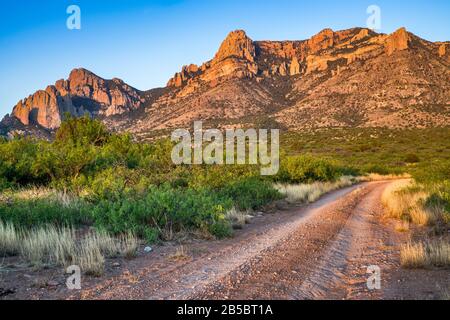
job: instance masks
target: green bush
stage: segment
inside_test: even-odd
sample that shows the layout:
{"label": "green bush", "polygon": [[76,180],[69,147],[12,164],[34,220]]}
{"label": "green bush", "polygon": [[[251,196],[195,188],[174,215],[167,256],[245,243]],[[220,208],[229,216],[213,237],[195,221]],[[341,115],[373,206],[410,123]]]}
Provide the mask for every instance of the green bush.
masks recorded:
{"label": "green bush", "polygon": [[152,187],[145,196],[135,198],[127,197],[114,201],[105,200],[100,202],[93,210],[93,217],[97,226],[108,230],[115,233],[122,233],[131,231],[143,237],[148,237],[149,228],[166,229],[170,229],[176,232],[186,229],[198,229],[209,232],[213,235],[220,237],[224,234],[223,230],[228,229],[224,214],[227,208],[231,208],[232,204],[229,200],[221,199],[213,193],[205,191],[200,191],[177,189],[173,189],[167,185],[159,187]]}
{"label": "green bush", "polygon": [[294,156],[285,158],[281,163],[281,167],[278,176],[279,181],[293,183],[309,183],[317,181],[332,181],[338,178],[341,174],[338,166],[327,160],[321,158],[317,158],[310,155],[304,155],[300,156]]}
{"label": "green bush", "polygon": [[0,202],[0,220],[13,223],[14,225],[26,228],[32,228],[39,226],[51,224],[61,226],[71,226],[85,224],[90,222],[90,214],[89,205],[82,202],[74,203],[69,205],[65,205],[48,199],[35,199],[31,200],[17,199],[10,199],[10,200]]}
{"label": "green bush", "polygon": [[107,142],[111,135],[100,121],[91,119],[89,115],[86,115],[82,117],[74,117],[67,113],[65,115],[65,119],[56,133],[56,137],[55,142],[62,145],[93,145],[100,146]]}
{"label": "green bush", "polygon": [[405,162],[411,164],[419,163],[420,162],[420,158],[415,154],[407,154],[404,159]]}
{"label": "green bush", "polygon": [[156,228],[146,226],[146,227],[143,228],[143,237],[147,242],[149,244],[157,243],[159,239],[160,235],[160,231]]}
{"label": "green bush", "polygon": [[242,210],[256,209],[282,197],[278,191],[273,186],[270,182],[261,180],[260,178],[248,178],[246,179],[242,179],[229,183],[226,187],[222,189],[220,193],[224,196],[232,199],[238,208]]}

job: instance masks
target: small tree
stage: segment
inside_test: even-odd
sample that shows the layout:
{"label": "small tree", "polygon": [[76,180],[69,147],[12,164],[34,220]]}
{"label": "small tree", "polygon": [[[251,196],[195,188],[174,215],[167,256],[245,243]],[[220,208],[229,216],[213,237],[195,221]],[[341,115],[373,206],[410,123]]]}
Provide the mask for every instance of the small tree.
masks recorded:
{"label": "small tree", "polygon": [[91,119],[88,114],[82,117],[74,117],[70,114],[66,114],[65,119],[56,133],[56,142],[61,144],[82,145],[91,145],[100,146],[104,144],[108,141],[110,134],[105,127],[100,121]]}

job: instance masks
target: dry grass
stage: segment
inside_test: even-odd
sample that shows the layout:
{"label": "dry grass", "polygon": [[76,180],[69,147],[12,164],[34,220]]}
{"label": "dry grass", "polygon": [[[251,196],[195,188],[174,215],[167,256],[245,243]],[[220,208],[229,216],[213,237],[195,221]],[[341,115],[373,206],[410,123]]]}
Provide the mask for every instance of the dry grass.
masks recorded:
{"label": "dry grass", "polygon": [[440,240],[438,241],[423,242],[413,243],[409,243],[402,246],[400,254],[401,264],[404,268],[415,268],[438,267],[450,267],[450,244],[448,240]]}
{"label": "dry grass", "polygon": [[443,211],[442,209],[436,206],[434,207],[427,207],[421,204],[417,204],[411,208],[409,214],[413,223],[423,226],[428,226],[436,224],[442,215]]}
{"label": "dry grass", "polygon": [[135,235],[131,233],[127,234],[127,235],[123,236],[119,239],[120,241],[120,246],[119,251],[122,256],[129,259],[134,258],[137,254],[137,253],[139,246],[139,241]]}
{"label": "dry grass", "polygon": [[89,275],[96,276],[101,276],[104,271],[104,267],[105,259],[101,251],[101,243],[99,243],[99,239],[94,235],[90,234],[83,239],[78,251],[78,253],[75,259],[74,264],[79,265],[82,271]]}
{"label": "dry grass", "polygon": [[242,229],[245,225],[250,223],[253,217],[250,213],[249,211],[245,211],[245,212],[237,210],[236,208],[233,208],[227,212],[225,216],[225,217],[231,224],[234,229]]}
{"label": "dry grass", "polygon": [[290,203],[309,203],[317,201],[321,196],[329,192],[345,187],[353,185],[356,181],[354,177],[341,177],[338,181],[334,182],[318,182],[310,184],[288,185],[277,184],[275,187],[280,193],[286,196],[286,200]]}
{"label": "dry grass", "polygon": [[169,258],[174,261],[179,261],[188,260],[190,256],[189,255],[188,251],[185,246],[181,245],[176,250],[174,254],[170,255],[170,257]]}
{"label": "dry grass", "polygon": [[51,226],[41,228],[24,232],[23,237],[21,240],[20,249],[21,255],[34,266],[49,265],[61,265],[65,266],[71,264],[76,254],[76,250],[75,235],[73,229],[63,228],[58,228]]}
{"label": "dry grass", "polygon": [[[404,180],[400,181],[397,181],[387,186],[382,195],[381,199],[383,204],[386,208],[387,216],[393,218],[400,219],[406,214],[407,214],[411,205],[412,195],[403,191],[407,188],[411,186],[411,181]],[[417,196],[414,200],[414,204],[418,201]]]}
{"label": "dry grass", "polygon": [[20,247],[20,238],[19,231],[17,231],[13,225],[8,223],[6,224],[0,221],[0,256],[6,256],[15,255],[19,253]]}
{"label": "dry grass", "polygon": [[398,221],[395,226],[395,230],[398,232],[409,232],[410,230],[410,223],[407,221]]}
{"label": "dry grass", "polygon": [[98,276],[103,273],[105,257],[111,258],[121,256],[127,258],[132,258],[136,256],[139,244],[138,239],[132,234],[124,235],[118,238],[113,237],[105,232],[90,232],[79,240],[74,230],[70,228],[59,228],[51,226],[20,232],[12,224],[4,224],[0,221],[0,256],[18,254],[33,266],[38,268],[51,265],[66,266],[73,264],[77,264],[87,274]]}
{"label": "dry grass", "polygon": [[365,176],[357,178],[360,182],[379,181],[385,181],[403,179],[407,179],[411,178],[411,176],[407,174],[397,175],[389,174],[391,175],[383,175],[375,173],[371,173]]}
{"label": "dry grass", "polygon": [[34,187],[23,188],[25,189],[20,189],[12,191],[3,191],[0,197],[0,200],[4,200],[12,198],[24,200],[39,199],[48,198],[56,193],[52,190],[48,188],[40,187],[36,187],[32,186]]}
{"label": "dry grass", "polygon": [[438,206],[426,206],[425,203],[430,194],[424,191],[410,189],[413,186],[412,181],[402,180],[392,184],[386,188],[382,196],[382,202],[386,209],[386,216],[390,218],[401,219],[408,219],[413,223],[420,226],[428,226],[436,224],[442,217],[444,212],[444,209]]}

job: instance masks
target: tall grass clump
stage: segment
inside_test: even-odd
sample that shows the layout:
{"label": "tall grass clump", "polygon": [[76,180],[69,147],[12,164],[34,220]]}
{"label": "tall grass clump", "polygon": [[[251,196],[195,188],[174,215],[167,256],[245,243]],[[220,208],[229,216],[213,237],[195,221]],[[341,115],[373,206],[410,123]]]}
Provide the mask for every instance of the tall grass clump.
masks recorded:
{"label": "tall grass clump", "polygon": [[20,236],[19,231],[15,228],[13,224],[9,223],[3,223],[0,219],[0,256],[10,256],[18,254],[20,250]]}
{"label": "tall grass clump", "polygon": [[131,258],[135,257],[137,253],[139,245],[139,240],[133,233],[127,233],[118,237],[114,237],[104,231],[91,231],[83,236],[77,236],[73,228],[51,226],[39,227],[23,231],[19,231],[10,223],[5,224],[0,221],[0,256],[15,255],[19,255],[27,262],[37,268],[49,266],[66,266],[74,264],[79,265],[83,272],[91,275],[98,276],[103,273],[105,258],[114,258],[118,257]]}
{"label": "tall grass clump", "polygon": [[86,238],[91,246],[94,244],[106,258],[113,258],[122,257],[131,258],[135,256],[137,252],[139,244],[139,240],[132,233],[128,233],[124,235],[120,235],[119,237],[114,237],[105,231],[101,230],[102,231],[91,232]]}
{"label": "tall grass clump", "polygon": [[354,177],[349,177],[345,176],[340,178],[334,182],[317,182],[309,184],[300,184],[296,185],[290,184],[285,185],[281,184],[276,184],[275,187],[281,194],[285,196],[287,201],[290,203],[310,203],[316,201],[323,195],[329,192],[345,187],[350,186],[355,183]]}
{"label": "tall grass clump", "polygon": [[75,264],[79,265],[82,271],[89,275],[96,276],[101,276],[104,272],[104,268],[105,258],[102,253],[102,245],[105,245],[105,243],[99,242],[99,238],[91,234],[82,240],[76,256],[74,260]]}
{"label": "tall grass clump", "polygon": [[450,267],[450,243],[445,240],[435,240],[435,241],[412,243],[408,243],[402,246],[400,253],[401,265],[406,268],[416,268],[439,267]]}
{"label": "tall grass clump", "polygon": [[23,239],[21,240],[20,251],[22,256],[34,266],[49,265],[61,265],[65,266],[71,264],[76,254],[76,246],[74,230],[69,228],[58,228],[54,226],[48,226],[31,230],[24,232]]}
{"label": "tall grass clump", "polygon": [[417,225],[424,226],[428,226],[433,225],[441,221],[445,215],[445,210],[441,205],[430,200],[433,196],[427,189],[413,183],[410,180],[396,181],[386,188],[382,196],[382,202],[386,209],[386,213],[388,217],[398,219],[407,220]]}
{"label": "tall grass clump", "polygon": [[230,221],[231,225],[232,225],[233,229],[242,229],[246,224],[250,223],[250,222],[253,217],[250,213],[250,211],[243,211],[239,210],[235,207],[233,207],[233,208],[227,211],[225,216],[226,220]]}

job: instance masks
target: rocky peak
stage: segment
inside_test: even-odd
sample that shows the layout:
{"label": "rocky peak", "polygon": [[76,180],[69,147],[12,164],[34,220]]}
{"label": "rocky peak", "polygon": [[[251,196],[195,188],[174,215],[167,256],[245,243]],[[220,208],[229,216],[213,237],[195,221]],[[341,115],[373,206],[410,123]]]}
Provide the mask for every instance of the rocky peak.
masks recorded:
{"label": "rocky peak", "polygon": [[335,44],[334,38],[335,32],[331,29],[325,29],[320,32],[312,37],[311,38],[308,42],[309,50],[310,48],[311,53],[315,53],[323,49],[326,49],[331,47]]}
{"label": "rocky peak", "polygon": [[396,31],[387,37],[385,44],[385,52],[386,52],[388,56],[392,55],[394,52],[408,49],[410,47],[411,37],[409,33],[407,32],[405,28],[401,28]]}
{"label": "rocky peak", "polygon": [[81,115],[87,112],[93,115],[99,114],[109,116],[123,113],[137,108],[144,102],[138,91],[129,86],[119,79],[106,80],[85,69],[80,68],[72,70],[67,80],[62,79],[57,81],[55,85],[49,86],[44,90],[40,90],[30,96],[17,104],[13,109],[12,116],[16,117],[22,124],[27,125],[36,124],[48,129],[55,129],[59,127],[62,117],[65,112],[75,115]]}
{"label": "rocky peak", "polygon": [[253,63],[256,53],[255,46],[252,40],[246,35],[245,31],[241,30],[237,30],[230,33],[221,45],[218,52],[216,54],[213,63],[217,63],[221,61],[230,57],[235,57],[247,60]]}
{"label": "rocky peak", "polygon": [[246,34],[244,30],[237,30],[230,33],[222,43],[214,58],[200,67],[192,64],[188,66],[184,66],[180,72],[175,74],[169,81],[167,86],[177,88],[185,86],[191,83],[191,87],[180,94],[182,95],[192,92],[198,87],[198,83],[192,83],[193,80],[199,79],[212,85],[216,84],[219,79],[234,77],[235,78],[252,78],[258,73],[258,67],[255,62],[256,54],[256,48],[254,43]]}
{"label": "rocky peak", "polygon": [[167,86],[170,87],[180,87],[184,85],[188,80],[196,75],[197,75],[200,70],[200,69],[197,65],[193,64],[187,66],[183,66],[181,72],[175,74],[174,77],[169,80]]}

